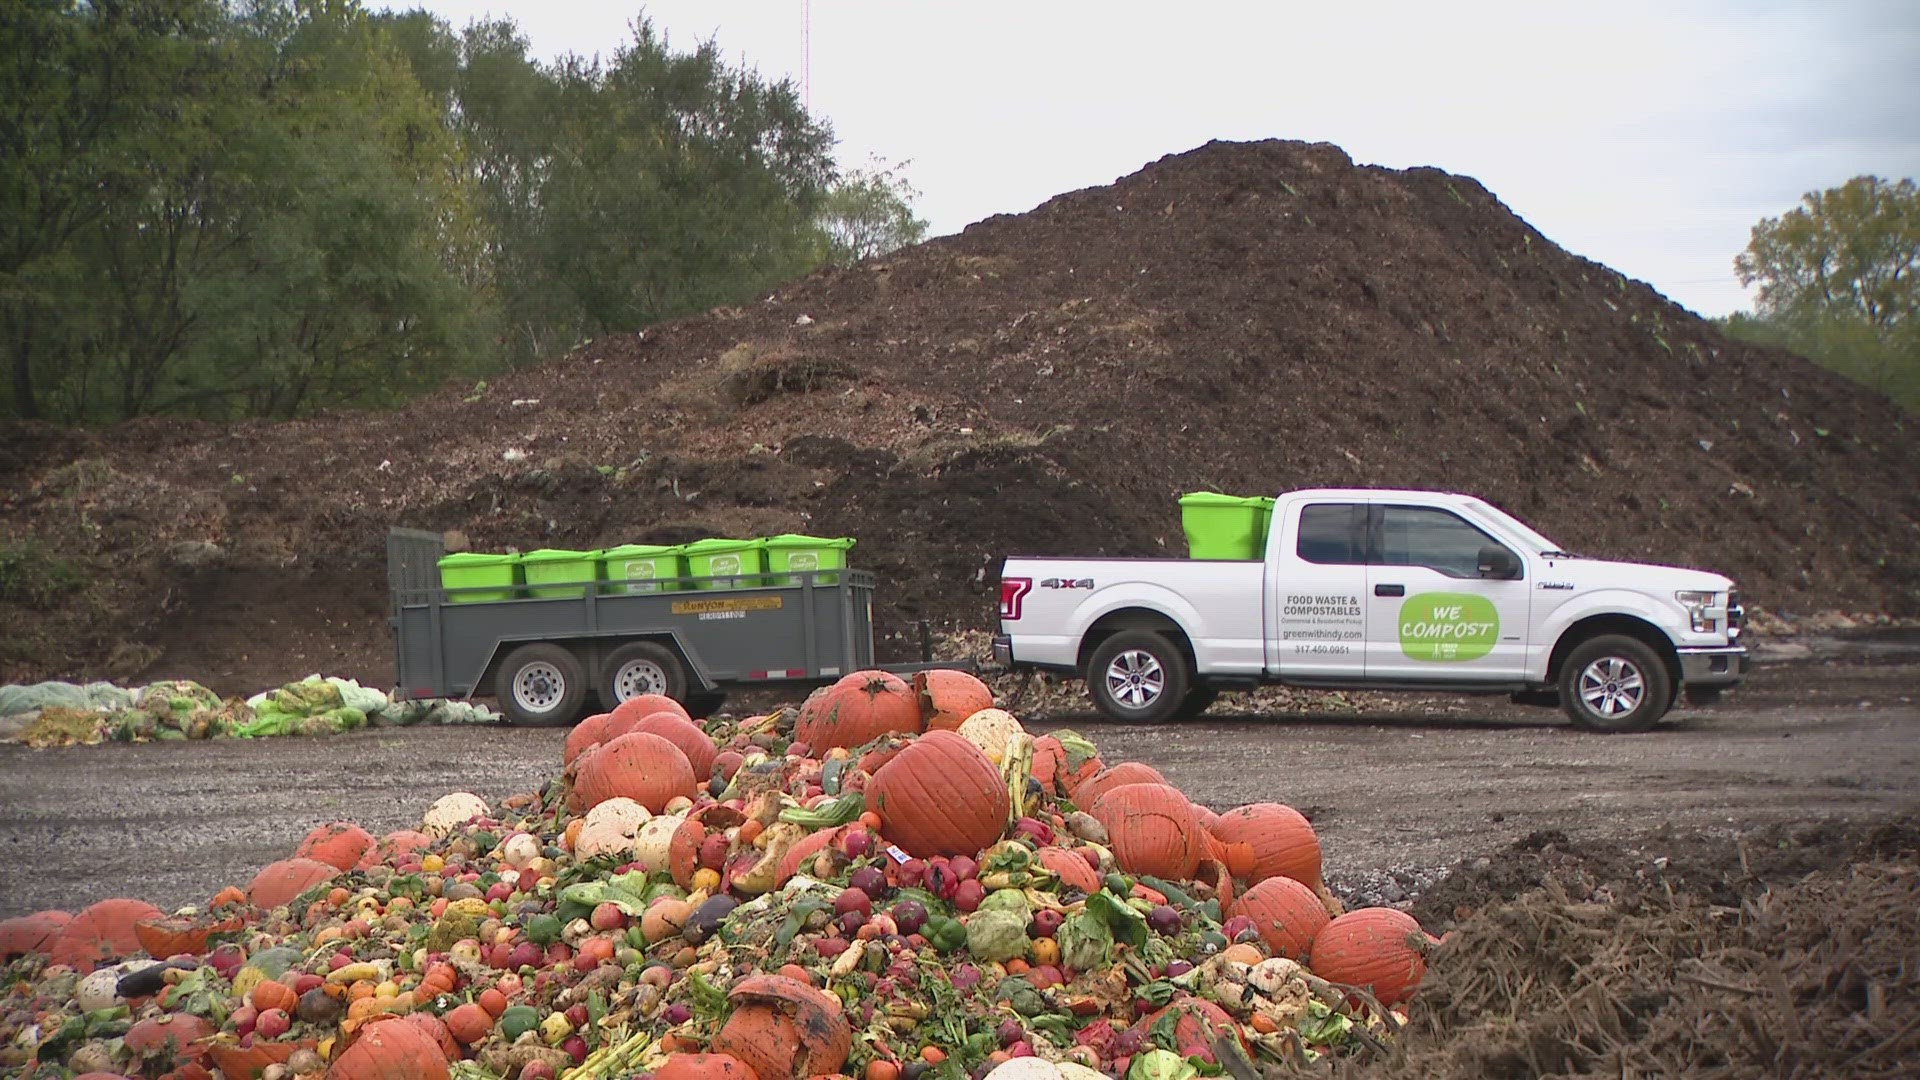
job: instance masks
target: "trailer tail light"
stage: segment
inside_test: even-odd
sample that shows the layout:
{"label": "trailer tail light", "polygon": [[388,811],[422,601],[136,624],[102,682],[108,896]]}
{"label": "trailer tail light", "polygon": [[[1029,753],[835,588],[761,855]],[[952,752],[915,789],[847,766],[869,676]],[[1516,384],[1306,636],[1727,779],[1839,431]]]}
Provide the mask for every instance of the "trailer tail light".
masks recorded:
{"label": "trailer tail light", "polygon": [[1000,617],[1004,620],[1017,620],[1021,618],[1023,597],[1032,589],[1032,578],[1003,578],[1001,582]]}

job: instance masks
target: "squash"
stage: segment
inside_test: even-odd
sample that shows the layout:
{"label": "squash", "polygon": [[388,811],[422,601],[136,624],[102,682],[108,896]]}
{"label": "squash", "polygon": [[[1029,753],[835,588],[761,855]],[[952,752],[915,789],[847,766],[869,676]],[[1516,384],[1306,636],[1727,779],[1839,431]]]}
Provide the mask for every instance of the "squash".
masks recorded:
{"label": "squash", "polygon": [[455,792],[442,796],[431,805],[423,817],[423,831],[434,838],[445,838],[464,827],[469,820],[476,817],[487,817],[490,813],[488,805],[479,796],[466,792]]}
{"label": "squash", "polygon": [[653,1071],[654,1080],[758,1080],[751,1068],[737,1058],[726,1054],[673,1053]]}
{"label": "squash", "polygon": [[253,879],[248,888],[249,902],[262,909],[269,909],[290,903],[308,890],[335,877],[340,872],[331,865],[313,860],[296,858],[278,861],[263,868]]}
{"label": "squash", "polygon": [[330,864],[340,871],[353,870],[375,841],[371,834],[359,825],[349,822],[335,822],[317,827],[308,833],[294,853],[294,858],[306,858]]}
{"label": "squash", "polygon": [[196,1061],[206,1055],[205,1047],[197,1043],[214,1035],[217,1029],[207,1020],[189,1013],[177,1013],[145,1018],[134,1024],[124,1037],[124,1046],[141,1064],[165,1067],[172,1064]]}
{"label": "squash", "polygon": [[673,865],[674,839],[688,820],[684,815],[660,815],[649,819],[637,832],[632,851],[632,860],[649,873],[670,872]]}
{"label": "squash", "polygon": [[139,921],[161,917],[164,913],[144,901],[121,898],[101,901],[89,906],[61,927],[48,946],[49,963],[68,965],[83,973],[90,973],[103,961],[116,960],[142,951],[135,928]]}
{"label": "squash", "polygon": [[333,1062],[326,1074],[328,1080],[447,1080],[450,1070],[445,1052],[433,1033],[422,1026],[397,1018],[385,1018],[357,1029],[357,1037]]}
{"label": "squash", "polygon": [[983,710],[995,707],[992,691],[980,680],[967,672],[947,669],[937,669],[915,673],[912,684],[921,712],[922,730],[957,730],[965,720]]}
{"label": "squash", "polygon": [[889,733],[917,733],[921,728],[920,704],[907,683],[894,674],[876,670],[854,672],[809,697],[802,706],[795,724],[795,740],[807,744],[816,756],[833,747],[859,747]]}
{"label": "squash", "polygon": [[923,858],[941,855],[974,855],[995,843],[1005,831],[1010,808],[1009,793],[999,770],[971,743],[954,733],[941,731],[926,733],[879,769],[867,786],[867,803],[880,818],[883,835],[912,854]]}
{"label": "squash", "polygon": [[622,859],[631,858],[639,832],[652,816],[646,808],[630,798],[616,797],[602,802],[595,806],[579,821],[583,822],[573,846],[575,858],[581,861],[606,855]]}
{"label": "squash", "polygon": [[1061,729],[1035,739],[1031,774],[1049,794],[1072,799],[1081,784],[1095,776],[1105,768],[1093,743],[1072,729]]}
{"label": "squash", "polygon": [[699,791],[695,775],[686,755],[673,743],[658,735],[639,731],[621,735],[576,762],[574,791],[587,809],[614,797],[629,797],[655,814],[660,814],[671,799],[683,796],[690,799]]}
{"label": "squash", "polygon": [[1368,989],[1383,1006],[1394,1006],[1411,996],[1425,975],[1427,954],[1437,941],[1425,933],[1413,917],[1396,909],[1376,907],[1356,909],[1331,920],[1314,936],[1309,955],[1312,973],[1332,983]]}
{"label": "squash", "polygon": [[472,1045],[486,1039],[494,1027],[494,1017],[478,1003],[468,1002],[451,1009],[443,1018],[450,1034],[459,1042],[465,1045]]}
{"label": "squash", "polygon": [[291,1013],[298,1005],[298,996],[290,986],[273,979],[268,979],[260,982],[254,986],[249,996],[249,1000],[257,1012],[265,1012],[271,1009],[284,1009]]}
{"label": "squash", "polygon": [[635,722],[633,730],[648,732],[663,737],[676,746],[685,754],[696,778],[703,782],[711,778],[714,761],[718,754],[718,748],[704,730],[681,714],[662,711],[648,715]]}
{"label": "squash", "polygon": [[710,1045],[713,1052],[737,1057],[760,1080],[798,1080],[838,1072],[845,1063],[852,1046],[852,1030],[838,997],[794,979],[776,975],[756,975],[739,980],[727,995],[734,1009]]}
{"label": "squash", "polygon": [[1276,803],[1258,803],[1231,809],[1219,815],[1211,833],[1224,845],[1228,868],[1251,884],[1276,876],[1290,877],[1317,891],[1322,885],[1322,856],[1317,836],[1306,818],[1290,807]]}
{"label": "squash", "polygon": [[1075,805],[1081,809],[1091,811],[1092,807],[1107,790],[1128,784],[1151,783],[1166,785],[1168,781],[1158,770],[1142,763],[1132,762],[1123,762],[1117,765],[1103,769],[1099,773],[1077,784],[1071,796]]}
{"label": "squash", "polygon": [[245,925],[243,920],[237,917],[216,920],[163,917],[138,921],[134,927],[135,936],[141,947],[148,955],[157,959],[164,959],[183,954],[198,954],[205,951],[208,938],[214,933],[225,933],[241,929]]}
{"label": "squash", "polygon": [[1245,916],[1252,919],[1263,943],[1271,955],[1306,963],[1316,934],[1330,922],[1326,909],[1314,891],[1296,880],[1283,876],[1274,876],[1262,880],[1234,902],[1229,912],[1230,916]]}
{"label": "squash", "polygon": [[290,1042],[275,1042],[256,1039],[248,1048],[229,1043],[214,1042],[208,1043],[208,1057],[225,1078],[247,1078],[258,1077],[272,1064],[285,1064],[298,1050],[315,1048],[318,1041],[312,1039]]}
{"label": "squash", "polygon": [[1163,783],[1140,783],[1109,787],[1092,806],[1091,814],[1108,830],[1110,847],[1120,867],[1130,873],[1151,875],[1171,880],[1190,880],[1208,852],[1202,827],[1183,793]]}
{"label": "squash", "polygon": [[693,912],[693,906],[686,900],[665,897],[657,900],[646,909],[641,920],[642,934],[647,943],[651,945],[681,934]]}
{"label": "squash", "polygon": [[1003,710],[990,708],[975,713],[961,724],[957,733],[980,748],[989,761],[999,767],[1012,745],[1017,753],[1019,741],[1028,737],[1016,718]]}

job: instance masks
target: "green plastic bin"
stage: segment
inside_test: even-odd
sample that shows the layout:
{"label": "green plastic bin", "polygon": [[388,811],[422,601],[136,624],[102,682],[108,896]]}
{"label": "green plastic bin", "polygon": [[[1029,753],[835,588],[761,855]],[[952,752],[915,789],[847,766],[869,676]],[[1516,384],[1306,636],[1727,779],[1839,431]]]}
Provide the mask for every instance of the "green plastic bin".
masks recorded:
{"label": "green plastic bin", "polygon": [[557,549],[540,549],[522,554],[519,560],[527,595],[544,599],[583,597],[585,588],[583,583],[599,580],[601,552]]}
{"label": "green plastic bin", "polygon": [[510,554],[456,553],[442,556],[437,562],[442,589],[490,588],[487,592],[452,593],[447,597],[448,603],[462,603],[504,601],[514,598],[515,586],[520,584],[519,556]]}
{"label": "green plastic bin", "polygon": [[712,538],[687,544],[682,550],[686,558],[690,576],[705,579],[695,582],[695,588],[703,590],[759,586],[766,567],[766,541],[759,539],[748,540]]}
{"label": "green plastic bin", "polygon": [[[825,538],[794,534],[785,534],[764,539],[768,569],[773,572],[802,572],[845,568],[848,550],[856,543],[853,538]],[[788,576],[773,579],[775,586],[796,586],[802,584],[802,578]],[[812,580],[819,585],[833,585],[838,583],[838,575],[820,574]]]}
{"label": "green plastic bin", "polygon": [[1211,492],[1196,492],[1180,497],[1183,528],[1188,542],[1190,558],[1217,560],[1256,560],[1262,558],[1274,500],[1268,497],[1240,497]]}
{"label": "green plastic bin", "polygon": [[609,583],[604,591],[615,594],[645,594],[684,589],[684,584],[667,580],[687,576],[682,546],[642,545],[628,544],[609,548],[602,552],[600,579]]}

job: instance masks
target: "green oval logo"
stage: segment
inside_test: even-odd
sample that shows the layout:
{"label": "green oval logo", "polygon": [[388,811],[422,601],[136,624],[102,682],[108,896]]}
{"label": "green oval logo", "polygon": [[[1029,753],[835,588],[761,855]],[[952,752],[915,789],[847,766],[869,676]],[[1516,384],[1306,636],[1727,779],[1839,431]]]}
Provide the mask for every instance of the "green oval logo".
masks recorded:
{"label": "green oval logo", "polygon": [[1408,598],[1400,608],[1399,635],[1403,654],[1412,659],[1439,662],[1469,661],[1484,657],[1491,652],[1498,638],[1499,622],[1497,611],[1491,601],[1482,596],[1452,593],[1423,593]]}

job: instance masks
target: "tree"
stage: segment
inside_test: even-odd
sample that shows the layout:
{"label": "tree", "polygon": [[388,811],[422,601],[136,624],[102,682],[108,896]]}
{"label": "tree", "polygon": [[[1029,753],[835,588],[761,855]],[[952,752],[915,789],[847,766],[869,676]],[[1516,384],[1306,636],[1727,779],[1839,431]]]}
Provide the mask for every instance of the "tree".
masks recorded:
{"label": "tree", "polygon": [[827,193],[818,222],[827,244],[825,262],[842,267],[922,241],[927,233],[928,223],[914,215],[911,201],[919,195],[903,177],[905,165],[889,166],[876,157],[866,167],[849,172]]}
{"label": "tree", "polygon": [[1729,319],[1730,333],[1792,348],[1913,408],[1920,408],[1920,189],[1911,178],[1893,182],[1862,175],[1837,188],[1806,194],[1798,207],[1777,218],[1767,218],[1754,227],[1748,249],[1734,260],[1741,283],[1758,286],[1757,316]]}

